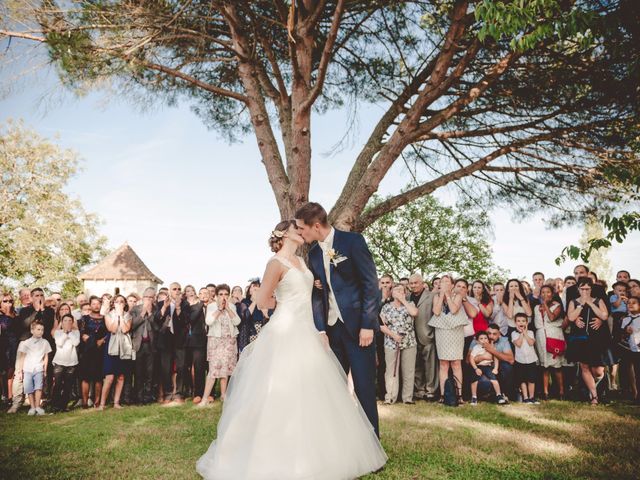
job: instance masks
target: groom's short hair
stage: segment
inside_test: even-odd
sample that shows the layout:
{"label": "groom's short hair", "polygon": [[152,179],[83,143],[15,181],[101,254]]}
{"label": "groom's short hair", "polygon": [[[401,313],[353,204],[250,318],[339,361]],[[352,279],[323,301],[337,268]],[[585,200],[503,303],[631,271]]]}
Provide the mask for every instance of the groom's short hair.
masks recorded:
{"label": "groom's short hair", "polygon": [[314,225],[315,223],[319,223],[324,226],[328,226],[328,222],[327,213],[323,207],[319,204],[314,202],[308,202],[296,211],[295,218],[303,221],[307,225]]}

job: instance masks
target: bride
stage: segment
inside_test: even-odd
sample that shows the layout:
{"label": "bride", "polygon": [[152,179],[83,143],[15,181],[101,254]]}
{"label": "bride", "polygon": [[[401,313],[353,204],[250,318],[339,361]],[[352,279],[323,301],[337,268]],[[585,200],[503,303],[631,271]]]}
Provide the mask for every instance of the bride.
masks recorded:
{"label": "bride", "polygon": [[385,464],[387,457],[357,399],[349,393],[344,371],[331,351],[325,348],[313,323],[311,296],[314,278],[302,259],[294,254],[304,241],[298,232],[294,221],[284,221],[277,225],[269,241],[275,255],[268,263],[258,295],[258,308],[264,307],[276,291],[277,309],[256,340],[244,349],[229,384],[222,414],[217,427],[217,438],[196,464],[197,472],[206,479],[325,480],[352,479],[379,469]]}

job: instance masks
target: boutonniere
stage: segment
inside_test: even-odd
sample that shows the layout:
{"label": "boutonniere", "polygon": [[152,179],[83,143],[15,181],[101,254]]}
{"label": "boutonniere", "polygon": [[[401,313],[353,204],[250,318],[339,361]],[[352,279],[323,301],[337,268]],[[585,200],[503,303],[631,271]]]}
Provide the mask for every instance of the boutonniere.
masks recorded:
{"label": "boutonniere", "polygon": [[343,255],[339,252],[332,248],[332,249],[328,250],[327,255],[329,258],[331,265],[332,263],[334,267],[338,267],[336,266],[343,261],[347,260],[347,257]]}

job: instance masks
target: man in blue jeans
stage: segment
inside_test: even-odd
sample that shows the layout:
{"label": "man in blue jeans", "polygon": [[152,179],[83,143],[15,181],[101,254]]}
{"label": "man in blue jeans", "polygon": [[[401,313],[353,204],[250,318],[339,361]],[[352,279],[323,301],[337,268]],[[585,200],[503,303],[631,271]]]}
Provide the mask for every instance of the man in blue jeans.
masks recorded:
{"label": "man in blue jeans", "polygon": [[[508,340],[500,334],[500,327],[493,323],[488,326],[487,333],[490,342],[484,346],[485,350],[499,360],[499,368],[498,379],[502,392],[506,395],[508,399],[515,399],[517,394],[514,383],[513,376],[513,372],[514,356]],[[478,383],[478,395],[485,395],[493,391],[492,385],[488,379],[483,376]],[[469,348],[469,353],[473,348],[477,340],[473,340]]]}

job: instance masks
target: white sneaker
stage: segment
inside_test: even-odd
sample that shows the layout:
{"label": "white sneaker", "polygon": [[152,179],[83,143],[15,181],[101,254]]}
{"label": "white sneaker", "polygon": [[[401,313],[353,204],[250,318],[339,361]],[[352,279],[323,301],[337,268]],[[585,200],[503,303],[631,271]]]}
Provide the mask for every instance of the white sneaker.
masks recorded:
{"label": "white sneaker", "polygon": [[93,407],[94,405],[93,401],[91,400],[93,399],[88,399],[88,403],[86,404],[90,407]]}
{"label": "white sneaker", "polygon": [[32,416],[36,415],[36,409],[34,408],[30,408],[28,412],[29,417],[30,416]]}
{"label": "white sneaker", "polygon": [[45,411],[41,407],[38,407],[35,409],[36,415],[45,415]]}
{"label": "white sneaker", "polygon": [[13,404],[9,409],[7,412],[9,414],[13,414],[17,413],[20,407],[20,405],[18,404]]}

